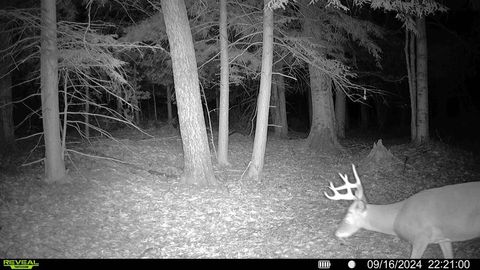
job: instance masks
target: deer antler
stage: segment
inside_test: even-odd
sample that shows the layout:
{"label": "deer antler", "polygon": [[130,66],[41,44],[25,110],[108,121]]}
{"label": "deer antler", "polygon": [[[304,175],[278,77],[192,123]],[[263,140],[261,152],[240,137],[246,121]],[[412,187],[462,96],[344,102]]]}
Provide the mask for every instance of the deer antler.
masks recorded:
{"label": "deer antler", "polygon": [[[347,174],[343,175],[339,173],[340,178],[341,177],[345,184],[341,186],[335,188],[333,184],[330,180],[330,185],[329,187],[334,193],[333,197],[324,192],[324,195],[328,198],[332,200],[356,200],[363,199],[363,189],[359,178],[354,165],[352,163],[352,167],[354,174],[356,182],[354,183],[349,182]],[[347,190],[347,192],[343,194],[338,192],[341,190]],[[351,191],[356,188],[355,194]]]}

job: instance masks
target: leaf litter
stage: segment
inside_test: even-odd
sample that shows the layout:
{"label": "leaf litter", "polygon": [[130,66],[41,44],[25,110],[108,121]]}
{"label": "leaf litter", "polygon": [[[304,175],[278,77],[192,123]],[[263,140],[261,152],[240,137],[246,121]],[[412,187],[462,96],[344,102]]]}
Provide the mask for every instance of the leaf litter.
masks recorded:
{"label": "leaf litter", "polygon": [[[71,159],[67,164],[72,182],[60,185],[42,183],[43,166],[35,165],[18,170],[13,174],[0,171],[0,257],[17,258],[31,257],[38,258],[373,258],[388,258],[409,257],[411,246],[395,237],[363,230],[343,242],[332,235],[348,206],[348,202],[333,202],[323,197],[330,181],[339,182],[338,172],[351,174],[351,163],[360,164],[367,156],[373,143],[354,139],[342,141],[349,154],[335,157],[307,151],[304,139],[284,140],[269,138],[267,146],[262,183],[243,181],[242,176],[251,156],[252,138],[236,134],[230,138],[230,168],[215,168],[215,174],[226,190],[187,187],[179,183],[183,162],[181,141],[178,135],[155,130],[151,131],[156,137],[146,139],[122,129],[116,136],[122,139],[117,142],[102,139],[78,145],[76,150],[94,155],[122,160],[126,163],[71,154]],[[399,160],[406,161],[404,166],[394,166],[392,170],[371,166],[357,167],[369,202],[381,204],[394,202],[406,198],[423,189],[455,183],[479,180],[478,156],[436,142],[427,146],[417,147],[409,144],[385,145]],[[480,258],[480,240],[453,244],[456,257]],[[442,257],[438,246],[430,245],[424,257]]]}

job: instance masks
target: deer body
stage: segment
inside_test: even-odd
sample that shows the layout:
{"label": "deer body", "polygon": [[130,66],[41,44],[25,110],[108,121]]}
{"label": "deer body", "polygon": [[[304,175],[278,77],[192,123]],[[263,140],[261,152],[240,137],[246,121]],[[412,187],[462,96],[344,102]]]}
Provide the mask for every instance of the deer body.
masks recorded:
{"label": "deer body", "polygon": [[[439,243],[445,258],[453,258],[452,246],[451,242],[469,240],[480,236],[480,182],[472,182],[435,188],[422,191],[402,201],[386,205],[378,205],[368,204],[363,194],[363,189],[354,166],[352,166],[357,183],[350,183],[346,175],[340,175],[345,182],[345,185],[335,188],[331,182],[330,187],[336,195],[332,196],[325,194],[328,198],[334,200],[354,200],[344,218],[335,233],[337,237],[342,238],[349,237],[361,228],[365,229],[398,236],[412,244],[411,258],[421,258],[428,244],[433,243]],[[337,191],[347,188],[347,193],[342,194]],[[351,189],[356,189],[354,195]]]}
{"label": "deer body", "polygon": [[412,257],[421,257],[424,251],[429,243],[439,243],[443,253],[446,258],[452,258],[453,255],[451,242],[469,240],[480,236],[480,182],[470,182],[461,184],[451,185],[425,190],[418,193],[405,200],[403,206],[397,216],[394,226],[394,230],[398,236],[412,243]]}

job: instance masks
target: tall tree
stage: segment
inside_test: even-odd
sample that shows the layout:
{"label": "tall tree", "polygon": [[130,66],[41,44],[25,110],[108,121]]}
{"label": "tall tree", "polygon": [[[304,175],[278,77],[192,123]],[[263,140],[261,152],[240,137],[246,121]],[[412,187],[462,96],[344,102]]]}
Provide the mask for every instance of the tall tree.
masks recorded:
{"label": "tall tree", "polygon": [[414,140],[417,143],[429,142],[429,118],[428,95],[428,67],[427,63],[428,57],[426,27],[424,15],[416,18],[418,34],[416,41],[417,65],[416,64],[417,94],[417,129],[416,136]]}
{"label": "tall tree", "polygon": [[[427,41],[425,21],[425,17],[438,11],[444,12],[448,9],[441,4],[434,0],[413,1],[409,2],[395,0],[391,1],[355,0],[355,4],[363,4],[368,3],[372,9],[382,9],[386,11],[393,11],[397,13],[396,17],[403,22],[406,30],[405,53],[409,82],[411,113],[411,140],[418,143],[428,142],[429,138],[428,92],[427,45]],[[416,28],[417,36],[416,39],[413,34]]]}
{"label": "tall tree", "polygon": [[56,0],[41,0],[41,20],[42,24],[41,31],[41,49],[40,64],[42,111],[43,125],[45,145],[45,166],[46,182],[60,182],[65,181],[66,172],[63,158],[63,154],[60,136],[59,104],[58,97],[58,60],[57,39],[56,4]]}
{"label": "tall tree", "polygon": [[[13,115],[12,92],[12,79],[10,70],[11,64],[8,56],[4,55],[5,56],[0,56],[0,147],[3,146],[3,148],[11,148],[15,146]],[[0,27],[0,51],[5,51],[9,46],[10,42],[9,33],[2,27]]]}
{"label": "tall tree", "polygon": [[229,123],[229,69],[228,46],[227,23],[227,5],[226,0],[220,0],[220,18],[219,27],[220,31],[219,35],[220,43],[220,90],[219,123],[218,148],[218,155],[217,160],[220,165],[225,166],[229,164],[228,159],[228,145]]}
{"label": "tall tree", "polygon": [[251,161],[248,166],[247,177],[253,179],[260,180],[264,162],[264,156],[266,147],[268,126],[269,105],[270,101],[273,57],[273,9],[267,6],[270,0],[264,0],[263,37],[262,60],[261,76],[259,93],[257,103],[257,115],[255,135],[254,144]]}
{"label": "tall tree", "polygon": [[410,111],[411,115],[410,120],[410,128],[411,140],[413,141],[417,136],[417,94],[416,71],[416,45],[415,47],[416,40],[414,32],[408,29],[405,29],[405,45],[404,49],[406,61],[408,80],[410,100]]}
{"label": "tall tree", "polygon": [[335,128],[334,111],[332,93],[332,83],[329,77],[315,66],[309,64],[309,69],[311,90],[312,110],[312,121],[310,131],[307,140],[308,148],[311,149],[332,152],[336,152],[341,148],[338,142]]}
{"label": "tall tree", "polygon": [[[308,68],[310,76],[310,81],[312,113],[311,126],[307,141],[308,148],[310,149],[333,152],[336,152],[342,148],[338,142],[335,127],[334,111],[332,91],[332,80],[326,73],[311,63],[308,63]],[[305,16],[303,35],[307,37],[315,37],[317,24],[315,10],[312,6],[308,6],[304,3],[301,7],[301,11]],[[323,56],[325,52],[320,51],[319,54]]]}
{"label": "tall tree", "polygon": [[178,113],[184,153],[184,171],[182,175],[182,182],[187,184],[204,185],[216,185],[217,181],[214,175],[207,138],[205,123],[202,109],[195,53],[193,45],[192,36],[187,16],[185,4],[183,0],[162,0],[161,3],[171,54]]}

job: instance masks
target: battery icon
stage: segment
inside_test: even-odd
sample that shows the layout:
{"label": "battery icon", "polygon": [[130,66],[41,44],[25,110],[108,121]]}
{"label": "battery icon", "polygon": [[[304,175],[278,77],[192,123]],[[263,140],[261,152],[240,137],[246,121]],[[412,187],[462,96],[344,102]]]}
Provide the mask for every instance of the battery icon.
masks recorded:
{"label": "battery icon", "polygon": [[331,265],[331,264],[330,260],[319,260],[318,263],[318,269],[330,269]]}

